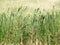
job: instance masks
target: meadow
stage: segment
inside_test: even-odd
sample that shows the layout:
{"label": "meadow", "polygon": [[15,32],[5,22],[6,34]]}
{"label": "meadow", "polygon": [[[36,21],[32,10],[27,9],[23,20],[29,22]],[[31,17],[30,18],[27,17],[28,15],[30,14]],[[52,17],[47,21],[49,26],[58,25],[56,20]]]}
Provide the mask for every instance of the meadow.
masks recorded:
{"label": "meadow", "polygon": [[11,44],[16,45],[60,45],[60,10],[55,10],[53,6],[52,10],[49,10],[47,11],[44,9],[41,10],[40,8],[34,9],[26,7],[28,6],[22,7],[21,5],[21,7],[13,9],[12,10],[9,8],[4,12],[0,13],[0,45],[13,45]]}

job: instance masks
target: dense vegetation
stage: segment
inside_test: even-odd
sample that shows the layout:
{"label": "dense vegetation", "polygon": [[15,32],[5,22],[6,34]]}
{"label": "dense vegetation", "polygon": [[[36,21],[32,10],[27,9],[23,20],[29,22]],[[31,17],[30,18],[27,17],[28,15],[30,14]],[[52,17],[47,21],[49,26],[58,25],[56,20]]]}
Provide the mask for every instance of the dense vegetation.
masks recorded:
{"label": "dense vegetation", "polygon": [[18,45],[59,45],[60,43],[60,32],[59,34],[60,30],[60,19],[59,21],[60,17],[60,11],[57,11],[53,9],[49,12],[49,10],[47,11],[43,10],[45,9],[41,10],[39,8],[35,9],[30,9],[27,7],[22,7],[12,10],[8,9],[6,12],[0,13],[0,44],[3,45],[3,44],[8,45],[8,44],[13,45],[11,44]]}

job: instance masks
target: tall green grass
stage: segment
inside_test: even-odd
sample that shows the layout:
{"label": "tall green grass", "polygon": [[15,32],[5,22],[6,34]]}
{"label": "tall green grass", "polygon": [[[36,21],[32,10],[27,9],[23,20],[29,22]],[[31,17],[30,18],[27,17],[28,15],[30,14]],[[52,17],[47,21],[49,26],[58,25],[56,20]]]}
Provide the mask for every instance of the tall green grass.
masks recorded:
{"label": "tall green grass", "polygon": [[60,17],[60,11],[54,11],[54,10],[50,12],[48,10],[47,12],[43,10],[41,11],[39,8],[35,9],[30,9],[27,7],[20,7],[20,8],[12,10],[8,9],[7,11],[0,14],[0,43],[4,42],[2,43],[5,44],[6,42],[6,45],[10,44],[8,43],[14,44],[12,43],[16,44],[19,43],[21,45],[59,45],[60,44],[59,40],[60,42],[60,37],[59,39],[60,35],[60,32],[59,34],[60,31],[59,32],[60,29],[60,19],[59,21]]}

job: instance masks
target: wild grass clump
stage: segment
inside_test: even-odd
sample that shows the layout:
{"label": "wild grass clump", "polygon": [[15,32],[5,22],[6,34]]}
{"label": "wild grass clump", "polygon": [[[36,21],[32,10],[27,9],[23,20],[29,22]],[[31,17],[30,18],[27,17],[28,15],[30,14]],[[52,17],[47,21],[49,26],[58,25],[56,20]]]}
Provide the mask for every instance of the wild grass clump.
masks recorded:
{"label": "wild grass clump", "polygon": [[15,44],[19,43],[17,44],[24,45],[59,45],[60,41],[59,43],[60,39],[60,37],[59,39],[60,35],[59,37],[60,33],[59,34],[60,27],[59,29],[60,25],[59,27],[60,23],[60,19],[59,21],[60,17],[59,14],[60,16],[60,12],[53,11],[49,12],[50,11],[45,12],[45,10],[42,10],[46,13],[43,14],[39,8],[38,9],[34,9],[32,10],[26,7],[22,8],[24,7],[21,7],[19,8],[15,10],[16,9],[12,10],[8,10],[7,12],[2,12],[4,13],[0,14],[0,43],[4,42],[3,43],[3,44],[6,43],[6,45],[9,43],[10,45],[10,43],[13,44],[14,43]]}

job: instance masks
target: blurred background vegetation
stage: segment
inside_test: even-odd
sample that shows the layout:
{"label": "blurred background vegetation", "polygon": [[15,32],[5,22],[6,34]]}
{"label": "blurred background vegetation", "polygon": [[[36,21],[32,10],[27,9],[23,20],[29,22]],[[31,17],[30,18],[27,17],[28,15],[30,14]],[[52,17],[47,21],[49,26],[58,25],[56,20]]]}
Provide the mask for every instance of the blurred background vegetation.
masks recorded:
{"label": "blurred background vegetation", "polygon": [[59,0],[0,0],[0,45],[10,45],[8,44],[13,45],[11,44],[16,45],[60,45],[60,11],[59,4],[60,6]]}

